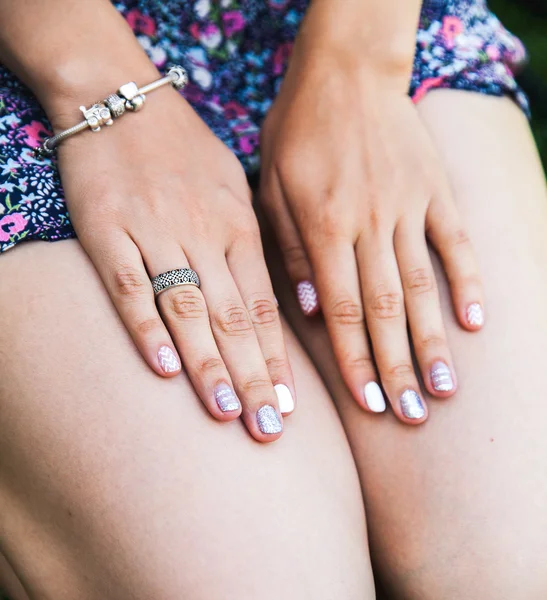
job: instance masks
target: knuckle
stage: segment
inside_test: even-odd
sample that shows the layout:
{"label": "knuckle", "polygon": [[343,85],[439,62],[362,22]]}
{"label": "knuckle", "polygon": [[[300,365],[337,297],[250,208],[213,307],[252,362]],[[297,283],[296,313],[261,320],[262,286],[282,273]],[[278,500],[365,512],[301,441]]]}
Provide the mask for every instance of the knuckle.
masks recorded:
{"label": "knuckle", "polygon": [[120,297],[129,299],[150,292],[150,283],[143,278],[141,273],[137,269],[128,266],[117,268],[114,274],[114,279],[115,293]]}
{"label": "knuckle", "polygon": [[411,364],[404,362],[389,366],[386,370],[384,375],[390,380],[400,380],[402,379],[407,380],[412,377],[414,377],[414,370]]}
{"label": "knuckle", "polygon": [[456,247],[462,246],[469,245],[471,242],[468,234],[466,230],[462,228],[459,228],[454,231],[452,238],[452,246],[458,248]]}
{"label": "knuckle", "polygon": [[[461,274],[461,278],[460,281],[457,281],[458,285],[463,289],[480,289],[482,285],[481,279],[478,273],[473,273],[475,274],[467,275]],[[454,280],[449,283],[454,283]]]}
{"label": "knuckle", "polygon": [[224,334],[229,336],[248,335],[253,329],[247,310],[244,307],[234,303],[223,307],[215,316],[214,321],[219,330]]}
{"label": "knuckle", "polygon": [[243,380],[240,387],[244,394],[266,394],[271,391],[272,385],[271,380],[260,375],[251,375]]}
{"label": "knuckle", "polygon": [[245,245],[249,245],[255,248],[261,247],[260,229],[256,218],[243,218],[239,223],[234,233],[234,238],[233,243],[238,246]]}
{"label": "knuckle", "polygon": [[347,325],[353,325],[363,323],[363,310],[360,304],[348,298],[340,298],[334,302],[331,308],[330,313],[331,318],[336,324]]}
{"label": "knuckle", "polygon": [[339,216],[332,214],[331,210],[325,210],[325,212],[318,221],[316,228],[318,234],[323,241],[336,242],[340,240],[343,236],[342,228]]}
{"label": "knuckle", "polygon": [[277,356],[273,356],[265,359],[266,364],[270,373],[278,373],[287,370],[288,364],[286,359],[282,357]]}
{"label": "knuckle", "polygon": [[431,335],[426,335],[420,338],[418,342],[419,347],[423,350],[432,349],[437,349],[446,346],[446,342],[445,338],[440,335],[436,334],[429,334]]}
{"label": "knuckle", "polygon": [[287,263],[294,266],[296,265],[307,264],[307,256],[305,251],[303,247],[299,245],[292,246],[287,246],[281,249],[286,262]]}
{"label": "knuckle", "polygon": [[220,358],[212,356],[207,356],[201,358],[196,361],[195,367],[195,371],[199,377],[205,377],[212,373],[215,373],[221,370],[224,370],[224,363]]}
{"label": "knuckle", "polygon": [[145,319],[136,323],[134,327],[135,333],[140,336],[147,336],[151,332],[160,329],[163,325],[162,321],[158,318],[151,318]]}
{"label": "knuckle", "polygon": [[370,303],[370,310],[373,318],[381,320],[388,319],[395,319],[400,317],[403,313],[403,299],[400,293],[386,291],[379,287],[375,292]]}
{"label": "knuckle", "polygon": [[380,230],[381,218],[379,212],[374,204],[369,208],[367,218],[369,235],[376,236]]}
{"label": "knuckle", "polygon": [[435,279],[428,269],[422,268],[416,268],[408,272],[404,278],[405,286],[409,291],[415,295],[435,291],[436,287]]}
{"label": "knuckle", "polygon": [[250,237],[260,237],[260,230],[257,219],[255,214],[252,210],[252,208],[248,208],[250,209],[242,212],[241,217],[238,223],[238,233],[242,235],[246,235]]}
{"label": "knuckle", "polygon": [[187,320],[205,318],[207,311],[206,306],[202,296],[193,286],[184,286],[167,293],[168,308],[175,317],[182,320]]}
{"label": "knuckle", "polygon": [[273,301],[266,298],[258,298],[250,301],[248,309],[253,325],[265,326],[274,325],[278,323],[278,310]]}
{"label": "knuckle", "polygon": [[345,363],[349,369],[369,372],[373,372],[375,369],[374,362],[371,357],[365,356],[349,356],[344,359]]}

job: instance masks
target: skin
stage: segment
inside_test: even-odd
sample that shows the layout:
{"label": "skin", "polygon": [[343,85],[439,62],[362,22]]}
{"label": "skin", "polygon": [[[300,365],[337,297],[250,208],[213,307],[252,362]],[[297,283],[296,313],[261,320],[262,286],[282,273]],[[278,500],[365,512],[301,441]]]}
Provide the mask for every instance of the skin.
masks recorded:
{"label": "skin", "polygon": [[[406,424],[420,424],[428,418],[410,419],[403,414],[399,399],[404,390],[420,391],[419,376],[430,394],[445,399],[456,392],[454,369],[439,301],[437,282],[427,248],[427,238],[440,254],[451,286],[455,312],[462,328],[477,330],[467,321],[467,308],[474,303],[484,304],[479,275],[468,235],[462,225],[443,166],[430,136],[408,96],[409,66],[391,71],[357,60],[351,49],[335,47],[316,33],[327,10],[321,5],[312,5],[295,47],[286,78],[263,128],[261,196],[263,207],[274,227],[291,282],[314,281],[337,361],[345,381],[357,402],[368,411],[363,392],[366,383],[380,381],[395,413]],[[448,391],[436,391],[430,376],[438,360],[450,367],[455,385]],[[417,375],[412,363],[411,342],[415,350],[419,369]]]}
{"label": "skin", "polygon": [[283,323],[295,377],[303,400],[287,424],[280,444],[260,444],[249,436],[240,420],[221,423],[206,411],[186,374],[166,379],[149,370],[135,347],[92,264],[76,239],[53,244],[27,243],[7,253],[0,262],[0,278],[11,278],[11,286],[0,286],[0,409],[0,551],[5,555],[32,600],[97,600],[186,599],[191,600],[273,600],[280,597],[296,600],[309,596],[321,599],[374,600],[374,590],[359,481],[347,440],[328,393],[290,329]]}
{"label": "skin", "polygon": [[[147,334],[166,327],[176,346],[195,336],[210,343],[206,348],[183,347],[190,352],[218,350],[215,366],[241,390],[231,352],[242,351],[248,365],[288,365],[267,355],[260,328],[245,303],[245,347],[229,345],[216,329],[209,291],[181,303],[203,306],[196,320],[186,310],[169,312],[169,300],[161,299],[151,322],[152,297],[142,287],[160,237],[148,242],[148,230],[164,232],[190,262],[195,259],[184,238],[202,241],[195,247],[227,261],[235,238],[257,250],[257,227],[239,221],[251,212],[248,192],[213,139],[202,130],[183,101],[169,91],[162,94],[180,128],[188,128],[204,156],[213,155],[216,174],[187,181],[178,164],[167,163],[177,191],[189,201],[192,230],[176,212],[171,187],[156,184],[163,165],[127,128],[118,127],[105,154],[119,161],[125,174],[106,191],[92,178],[78,182],[88,164],[79,141],[73,140],[60,157],[63,178],[81,241],[23,244],[0,261],[0,277],[11,284],[0,291],[0,348],[6,349],[0,362],[0,538],[2,551],[30,598],[227,598],[374,598],[363,507],[365,502],[376,570],[394,598],[545,598],[544,509],[547,487],[538,473],[545,472],[542,389],[534,375],[545,350],[547,327],[540,316],[547,296],[538,276],[545,266],[545,185],[521,114],[506,100],[444,101],[418,112],[396,91],[402,61],[398,55],[370,99],[378,114],[397,115],[414,134],[398,145],[399,130],[387,129],[387,141],[365,121],[358,102],[352,108],[364,123],[364,146],[353,146],[359,158],[352,166],[356,174],[371,145],[394,149],[403,165],[415,144],[437,147],[472,237],[481,240],[478,258],[490,267],[487,283],[495,317],[475,347],[453,321],[444,325],[455,346],[462,387],[459,404],[430,409],[436,418],[423,433],[403,427],[393,416],[373,417],[360,409],[346,389],[347,368],[337,362],[336,330],[298,317],[286,275],[278,289],[286,310],[318,367],[342,416],[339,422],[318,375],[273,307],[267,340],[286,338],[301,401],[282,443],[267,447],[250,441],[238,423],[218,423],[200,407],[199,398],[215,417],[209,389],[191,371],[168,378],[144,367],[143,357],[154,368]],[[98,71],[82,84],[76,62],[44,75],[15,51],[17,28],[3,39],[5,60],[33,86],[57,128],[73,122],[68,107],[100,79]],[[102,80],[101,86],[151,74],[119,18],[100,18],[108,3],[97,4],[102,39],[127,40],[127,55]],[[414,179],[404,171],[424,220],[434,204],[453,205],[435,193],[440,176]],[[254,428],[254,402],[275,404],[272,374],[262,369],[259,392],[243,399],[243,420],[257,441],[265,441]],[[159,126],[139,121],[155,151],[183,152],[158,112],[148,110]],[[215,217],[204,205],[220,195],[240,210],[234,224],[214,230]],[[387,235],[394,238],[402,218],[397,198],[408,190],[404,185],[386,195]],[[408,369],[410,355],[399,312],[395,330],[407,365],[399,385],[416,385]],[[404,299],[419,362],[429,367],[412,322],[412,301]],[[108,175],[110,164],[91,141],[85,148]],[[519,322],[506,289],[508,280],[519,289]],[[130,146],[151,170],[137,169],[124,154]],[[229,264],[231,277],[244,303],[245,282]],[[292,132],[288,130],[267,149],[274,158]],[[98,207],[99,227],[87,215],[89,193]],[[88,53],[97,33],[87,31],[77,41]],[[288,103],[300,104],[289,84],[283,122],[291,118]],[[495,228],[511,231],[512,246],[501,246]],[[525,181],[525,202],[514,220],[514,203]],[[193,236],[206,218],[216,235]],[[374,357],[381,363],[382,349],[372,328]],[[289,167],[277,176],[290,191],[292,185]],[[303,97],[319,85],[313,68]],[[78,14],[78,3],[73,3],[61,16],[68,20]],[[361,345],[357,360],[370,367],[370,358]],[[412,231],[425,240],[425,222]],[[423,311],[437,311],[431,295]],[[280,261],[273,258],[270,269],[277,275]],[[395,248],[397,268],[407,273]],[[446,315],[448,293],[440,287]],[[531,346],[533,360],[518,349]],[[399,391],[386,382],[390,399]],[[346,245],[357,233],[344,231]],[[513,369],[497,373],[505,360]],[[523,541],[515,561],[515,539]],[[442,282],[440,268],[429,275]],[[253,263],[265,273],[260,255]],[[318,207],[307,199],[309,215]],[[426,151],[424,160],[439,165]],[[430,163],[417,172],[430,174]],[[186,330],[190,321],[202,329]],[[471,136],[476,156],[468,151]]]}
{"label": "skin", "polygon": [[[253,438],[264,443],[277,440],[282,433],[262,433],[256,415],[265,404],[274,408],[282,422],[274,385],[284,384],[295,399],[296,395],[276,303],[263,255],[258,225],[251,204],[251,194],[241,165],[224,144],[219,141],[178,93],[170,87],[157,91],[141,113],[126,116],[101,135],[82,134],[66,141],[58,152],[60,172],[72,222],[82,246],[94,264],[124,324],[147,363],[159,376],[174,377],[181,373],[181,362],[208,411],[220,421],[242,418]],[[2,58],[31,87],[42,104],[56,132],[68,128],[75,122],[74,107],[104,90],[104,97],[132,75],[140,84],[155,80],[160,76],[141,49],[129,27],[108,1],[97,0],[92,24],[81,2],[59,0],[47,5],[30,0],[14,7],[11,1],[0,2],[0,19],[5,25]],[[74,37],[49,62],[45,56],[35,64],[37,48],[16,42],[40,17],[44,20],[37,27],[47,39],[42,44],[68,30],[82,32]],[[176,287],[163,292],[155,303],[149,278],[169,270],[190,266],[201,274],[201,289],[194,286]],[[215,400],[215,389],[229,385],[240,400],[240,409],[223,412]],[[81,65],[92,51],[95,64],[102,64],[96,40],[106,53],[113,44],[119,57],[112,68],[104,69],[104,63],[111,65],[113,57],[105,55],[100,73]],[[179,366],[166,372],[161,367],[159,351],[167,347],[177,358]]]}
{"label": "skin", "polygon": [[[406,96],[414,49],[415,25],[421,2],[351,0],[334,14],[335,2],[319,0],[311,4],[300,32],[283,89],[265,124],[262,145],[264,155],[261,198],[277,233],[293,283],[304,273],[316,282],[338,365],[357,402],[367,411],[363,390],[367,383],[380,380],[396,415],[407,424],[420,424],[427,418],[427,407],[419,418],[404,414],[399,398],[408,389],[420,394],[420,385],[411,362],[408,323],[426,389],[443,398],[457,390],[436,392],[430,376],[436,361],[452,366],[432,268],[427,255],[426,232],[444,258],[461,324],[468,327],[465,315],[470,303],[482,303],[479,279],[466,233],[461,227],[440,162],[414,108]],[[273,442],[281,436],[260,431],[257,412],[266,405],[273,407],[282,423],[274,385],[286,384],[294,401],[296,393],[246,180],[240,164],[173,89],[164,89],[139,113],[126,116],[101,135],[82,134],[65,141],[59,151],[59,169],[72,222],[82,246],[94,264],[124,324],[147,363],[159,376],[175,377],[183,364],[205,406],[219,420],[243,419],[251,435],[260,442]],[[72,107],[107,95],[130,76],[140,84],[159,77],[126,24],[108,0],[96,0],[92,22],[81,2],[66,0],[13,2],[0,0],[2,34],[0,57],[36,94],[57,133],[77,121]],[[189,286],[166,290],[155,303],[148,278],[181,266],[190,267],[203,275],[201,289]],[[239,398],[240,409],[222,412],[214,397],[218,386],[229,386]],[[160,361],[167,350],[179,364],[165,372]],[[28,43],[19,44],[29,30],[43,32]],[[403,165],[400,177],[392,178],[394,165]],[[58,46],[66,31],[74,32],[66,44]],[[303,178],[302,158],[310,172]],[[108,48],[118,48],[114,62]],[[379,25],[363,29],[361,22]]]}
{"label": "skin", "polygon": [[391,598],[409,600],[467,599],[542,600],[547,594],[545,563],[547,559],[547,485],[545,425],[547,418],[542,371],[547,349],[546,286],[547,254],[547,186],[526,118],[511,100],[449,90],[432,91],[417,108],[441,155],[461,217],[474,241],[489,308],[489,321],[481,332],[473,336],[462,330],[451,313],[451,294],[438,259],[432,254],[449,339],[460,378],[460,390],[452,403],[430,402],[430,419],[422,429],[403,428],[392,415],[368,415],[359,410],[335,366],[333,350],[327,346],[328,332],[321,321],[304,318],[288,284],[281,258],[270,244],[266,245],[277,297],[334,398],[351,445],[362,483],[375,573]]}
{"label": "skin", "polygon": [[[32,598],[223,598],[279,598],[374,598],[363,520],[363,499],[376,576],[393,600],[483,599],[544,600],[547,590],[544,566],[547,555],[545,405],[541,369],[547,349],[547,288],[542,274],[547,267],[547,188],[525,118],[510,100],[451,91],[429,93],[418,108],[443,158],[462,217],[475,240],[490,308],[489,325],[473,337],[447,316],[447,330],[461,379],[460,394],[448,405],[430,404],[431,418],[424,428],[406,428],[392,415],[369,415],[358,408],[340,376],[324,324],[302,316],[270,231],[264,230],[265,246],[279,301],[328,387],[349,440],[353,459],[324,385],[290,330],[284,330],[301,402],[278,444],[263,446],[250,440],[239,423],[219,423],[208,416],[185,375],[165,380],[146,369],[94,269],[76,241],[21,244],[0,260],[0,277],[11,286],[0,286],[0,547]],[[451,298],[438,261],[434,260],[444,313],[450,315]],[[361,499],[354,466],[363,485]]]}

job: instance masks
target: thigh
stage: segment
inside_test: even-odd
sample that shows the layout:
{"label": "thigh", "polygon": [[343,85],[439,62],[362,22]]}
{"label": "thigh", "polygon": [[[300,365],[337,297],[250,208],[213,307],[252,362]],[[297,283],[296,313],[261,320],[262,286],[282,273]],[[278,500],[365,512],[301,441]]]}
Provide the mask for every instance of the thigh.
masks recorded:
{"label": "thigh", "polygon": [[108,598],[115,600],[149,598],[201,600],[330,598],[360,600],[375,597],[369,562],[363,505],[355,466],[344,432],[330,398],[312,365],[289,330],[285,329],[299,396],[298,410],[286,421],[286,432],[280,441],[266,446],[253,441],[239,422],[224,424],[214,421],[202,407],[185,376],[163,380],[147,368],[118,319],[90,263],[75,240],[53,243],[25,243],[0,258],[0,469],[0,550],[8,559],[31,598],[62,600]]}
{"label": "thigh", "polygon": [[358,409],[343,386],[322,323],[306,321],[300,314],[276,256],[269,256],[277,295],[336,400],[359,469],[365,501],[374,565],[394,598],[417,599],[462,598],[540,600],[547,596],[547,403],[544,398],[543,367],[547,357],[547,199],[545,181],[525,118],[510,100],[446,90],[432,92],[418,107],[442,154],[461,213],[475,247],[485,284],[487,323],[481,334],[464,333],[455,321],[441,267],[436,263],[448,333],[459,381],[459,393],[449,401],[429,399],[430,417],[425,425],[414,429],[398,423],[392,415],[368,415]]}

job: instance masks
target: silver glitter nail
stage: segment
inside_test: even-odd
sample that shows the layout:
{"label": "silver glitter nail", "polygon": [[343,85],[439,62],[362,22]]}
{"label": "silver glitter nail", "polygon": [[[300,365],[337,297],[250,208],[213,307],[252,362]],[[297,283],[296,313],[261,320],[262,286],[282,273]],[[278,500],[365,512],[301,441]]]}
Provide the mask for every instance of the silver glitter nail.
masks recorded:
{"label": "silver glitter nail", "polygon": [[282,431],[283,427],[278,414],[274,407],[270,405],[263,405],[257,412],[257,420],[260,431],[265,434],[276,434]]}
{"label": "silver glitter nail", "polygon": [[232,389],[227,385],[228,384],[223,383],[217,386],[215,390],[215,398],[218,405],[222,412],[230,412],[239,410],[241,405],[238,399]]}
{"label": "silver glitter nail", "polygon": [[410,419],[421,419],[425,414],[425,410],[419,395],[414,390],[408,389],[403,392],[400,398],[401,405],[404,416]]}
{"label": "silver glitter nail", "polygon": [[431,371],[431,379],[433,387],[436,391],[442,391],[440,392],[451,391],[454,387],[454,385],[451,372],[449,368],[445,363],[438,361],[433,364]]}

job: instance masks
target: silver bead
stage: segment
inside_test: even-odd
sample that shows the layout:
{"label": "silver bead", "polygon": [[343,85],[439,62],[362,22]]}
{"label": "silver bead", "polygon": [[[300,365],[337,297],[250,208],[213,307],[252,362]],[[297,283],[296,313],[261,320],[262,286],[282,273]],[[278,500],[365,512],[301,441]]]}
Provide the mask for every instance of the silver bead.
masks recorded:
{"label": "silver bead", "polygon": [[113,123],[109,109],[103,103],[97,103],[88,109],[84,106],[79,107],[87,123],[93,132],[97,132],[100,131],[102,125],[111,125]]}
{"label": "silver bead", "polygon": [[138,95],[131,99],[132,100],[127,100],[125,104],[126,108],[131,111],[136,112],[142,109],[144,105],[145,101],[145,95]]}
{"label": "silver bead", "polygon": [[121,86],[118,91],[118,95],[127,100],[131,100],[138,95],[139,89],[135,82],[130,82]]}
{"label": "silver bead", "polygon": [[113,118],[116,119],[123,115],[126,111],[125,102],[121,97],[116,94],[111,94],[104,100],[104,104],[107,106],[110,111]]}
{"label": "silver bead", "polygon": [[186,70],[182,66],[176,65],[168,70],[168,76],[172,78],[171,82],[174,88],[178,90],[183,89],[187,85],[188,81],[188,75]]}

